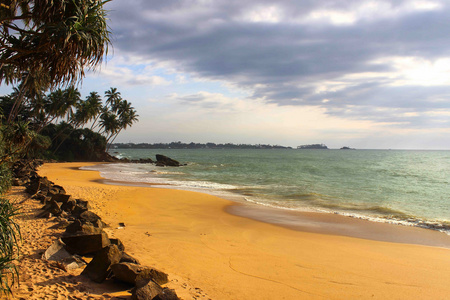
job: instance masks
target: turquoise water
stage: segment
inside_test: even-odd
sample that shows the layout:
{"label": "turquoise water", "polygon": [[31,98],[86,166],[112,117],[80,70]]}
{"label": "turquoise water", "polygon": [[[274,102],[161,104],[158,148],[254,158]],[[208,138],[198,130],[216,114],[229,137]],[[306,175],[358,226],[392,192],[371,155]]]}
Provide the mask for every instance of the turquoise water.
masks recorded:
{"label": "turquoise water", "polygon": [[112,179],[136,182],[151,182],[170,183],[181,188],[230,193],[241,195],[245,201],[267,206],[296,210],[329,212],[381,221],[429,227],[450,233],[450,151],[351,150],[272,150],[168,149],[161,150],[131,149],[118,149],[113,151],[113,155],[134,159],[143,158],[154,158],[155,154],[163,154],[188,165],[180,168],[166,168],[142,164],[115,164],[101,167],[102,176]]}

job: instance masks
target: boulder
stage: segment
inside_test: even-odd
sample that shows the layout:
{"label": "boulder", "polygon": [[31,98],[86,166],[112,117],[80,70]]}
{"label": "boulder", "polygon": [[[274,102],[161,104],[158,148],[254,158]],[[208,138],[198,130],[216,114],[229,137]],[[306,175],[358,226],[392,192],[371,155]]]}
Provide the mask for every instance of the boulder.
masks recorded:
{"label": "boulder", "polygon": [[72,214],[76,216],[78,216],[82,214],[84,212],[91,208],[88,202],[88,201],[80,199],[76,199],[76,205],[72,211]]}
{"label": "boulder", "polygon": [[156,157],[157,162],[156,163],[157,166],[168,166],[179,167],[180,165],[180,163],[179,162],[168,157],[163,155],[157,154]]}
{"label": "boulder", "polygon": [[49,260],[53,260],[57,261],[71,256],[71,255],[65,248],[66,245],[63,243],[61,239],[58,239],[45,251],[43,255],[43,259]]}
{"label": "boulder", "polygon": [[88,223],[84,223],[84,224],[79,220],[75,220],[75,221],[71,223],[66,227],[66,232],[65,230],[64,236],[82,235],[86,235],[99,234],[102,232],[102,228],[95,227],[93,224]]}
{"label": "boulder", "polygon": [[86,222],[90,222],[92,224],[98,224],[97,221],[102,219],[98,216],[98,215],[90,211],[84,211],[79,215],[79,219],[84,223]]}
{"label": "boulder", "polygon": [[64,236],[60,239],[67,245],[67,250],[71,253],[76,254],[83,255],[96,252],[110,245],[110,242],[107,235],[104,231],[99,232],[101,233],[90,234],[70,235]]}
{"label": "boulder", "polygon": [[125,247],[121,241],[117,238],[110,238],[111,245],[112,244],[114,244],[118,246],[119,250],[123,251],[121,252],[125,251]]}
{"label": "boulder", "polygon": [[137,286],[132,290],[132,294],[131,299],[134,300],[177,300],[179,299],[174,290],[169,289],[167,288],[163,288],[154,282],[153,281],[149,281]]}
{"label": "boulder", "polygon": [[71,195],[70,195],[59,193],[52,195],[52,197],[51,199],[57,202],[65,204],[63,203],[65,203],[70,199]]}
{"label": "boulder", "polygon": [[71,198],[69,198],[66,202],[61,205],[61,209],[68,212],[72,212],[74,209],[76,205],[76,200]]}
{"label": "boulder", "polygon": [[38,181],[32,181],[34,182],[30,182],[26,187],[26,190],[25,190],[27,194],[33,195],[37,193],[40,189],[40,182]]}
{"label": "boulder", "polygon": [[[43,213],[48,212],[53,215],[56,216],[60,215],[61,213],[61,207],[60,209],[61,204],[53,200],[51,200],[45,204],[42,208],[45,212]],[[38,216],[40,216],[39,214]]]}
{"label": "boulder", "polygon": [[136,264],[130,263],[118,263],[111,266],[111,270],[117,279],[130,284],[135,285],[137,278],[148,281],[151,280],[159,284],[164,284],[168,282],[168,278],[167,274],[156,269]]}
{"label": "boulder", "polygon": [[138,260],[128,254],[124,252],[123,252],[121,260],[120,258],[120,263],[124,263],[126,262],[136,264],[138,264],[139,266],[140,262]]}
{"label": "boulder", "polygon": [[52,184],[50,186],[49,184],[48,195],[51,196],[52,196],[60,194],[64,194],[66,193],[63,187],[58,185]]}
{"label": "boulder", "polygon": [[86,263],[82,258],[76,255],[71,255],[68,251],[64,250],[66,245],[61,241],[63,240],[58,239],[45,251],[42,258],[46,260],[58,262],[58,266],[62,269],[66,271],[84,267]]}
{"label": "boulder", "polygon": [[107,278],[110,271],[111,265],[118,263],[121,257],[121,252],[116,245],[109,245],[96,253],[94,257],[91,261],[86,267],[81,274],[88,277],[92,280],[99,283],[103,282]]}

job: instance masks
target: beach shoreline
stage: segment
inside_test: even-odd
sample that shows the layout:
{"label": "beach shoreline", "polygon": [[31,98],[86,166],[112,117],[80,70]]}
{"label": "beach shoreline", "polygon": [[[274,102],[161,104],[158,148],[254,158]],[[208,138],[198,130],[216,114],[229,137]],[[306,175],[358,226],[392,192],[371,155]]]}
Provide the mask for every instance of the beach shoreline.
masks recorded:
{"label": "beach shoreline", "polygon": [[[67,193],[90,201],[94,211],[107,223],[111,224],[108,234],[121,239],[133,255],[139,257],[142,262],[151,264],[167,272],[172,279],[168,286],[175,289],[181,298],[191,299],[196,288],[202,292],[197,294],[197,299],[271,299],[275,298],[296,299],[395,298],[401,299],[422,297],[442,299],[450,293],[450,249],[418,245],[384,242],[338,235],[319,233],[297,228],[286,228],[262,222],[248,217],[248,213],[240,211],[244,207],[234,205],[228,200],[205,194],[178,190],[105,184],[97,171],[76,170],[81,166],[92,165],[88,163],[59,163],[43,165],[38,173],[65,187]],[[122,229],[116,226],[120,222],[126,223],[126,227]]]}
{"label": "beach shoreline", "polygon": [[336,235],[380,241],[421,245],[446,248],[450,249],[450,235],[444,232],[430,228],[426,228],[387,219],[374,220],[373,218],[321,211],[301,211],[269,206],[247,202],[243,195],[234,194],[230,192],[225,193],[198,188],[196,189],[192,188],[188,189],[167,183],[135,182],[129,182],[103,178],[97,182],[105,184],[138,187],[173,189],[185,191],[197,192],[212,195],[230,202],[223,210],[230,214],[299,231],[315,233]]}

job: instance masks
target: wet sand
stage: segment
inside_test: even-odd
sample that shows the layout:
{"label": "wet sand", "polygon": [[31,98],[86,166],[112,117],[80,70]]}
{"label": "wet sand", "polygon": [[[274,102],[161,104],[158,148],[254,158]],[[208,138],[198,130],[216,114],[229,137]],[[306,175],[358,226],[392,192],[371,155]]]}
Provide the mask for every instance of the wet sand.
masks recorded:
{"label": "wet sand", "polygon": [[[152,265],[170,274],[168,287],[174,288],[179,296],[185,299],[410,299],[446,299],[450,293],[450,251],[447,236],[443,237],[444,242],[429,235],[427,230],[417,243],[442,246],[436,247],[414,244],[416,228],[403,227],[400,231],[406,230],[404,234],[397,231],[401,226],[382,224],[386,229],[378,231],[379,239],[369,232],[368,236],[352,237],[359,235],[341,229],[357,226],[353,231],[365,233],[364,225],[351,222],[364,220],[341,221],[350,218],[310,215],[299,224],[296,214],[291,217],[298,222],[289,228],[268,223],[269,219],[282,218],[272,211],[255,211],[250,208],[237,206],[233,202],[210,195],[194,192],[149,187],[121,186],[102,183],[98,172],[77,169],[87,163],[45,164],[38,173],[65,187],[68,194],[89,200],[95,212],[111,226],[108,230],[109,237],[117,237],[123,241],[129,253],[140,259],[143,264]],[[403,241],[392,239],[402,243],[386,242],[387,232],[395,231],[394,237],[412,235]],[[117,225],[121,222],[127,224],[123,229]]]}

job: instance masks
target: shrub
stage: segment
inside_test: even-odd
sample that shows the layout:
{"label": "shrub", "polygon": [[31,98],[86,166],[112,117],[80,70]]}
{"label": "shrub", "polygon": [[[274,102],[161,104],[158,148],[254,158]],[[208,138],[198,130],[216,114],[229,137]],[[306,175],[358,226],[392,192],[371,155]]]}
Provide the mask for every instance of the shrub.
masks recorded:
{"label": "shrub", "polygon": [[11,288],[18,278],[17,266],[13,262],[18,259],[19,249],[18,244],[20,237],[20,233],[18,224],[14,222],[13,218],[18,214],[18,208],[16,207],[5,198],[0,198],[0,294],[11,294]]}

